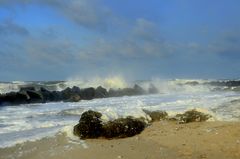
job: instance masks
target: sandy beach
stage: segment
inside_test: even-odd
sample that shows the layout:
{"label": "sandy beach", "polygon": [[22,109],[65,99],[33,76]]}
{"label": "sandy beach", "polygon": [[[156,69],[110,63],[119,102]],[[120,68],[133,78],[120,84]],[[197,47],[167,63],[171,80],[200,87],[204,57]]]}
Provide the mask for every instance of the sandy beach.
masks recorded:
{"label": "sandy beach", "polygon": [[15,158],[24,159],[63,159],[67,158],[78,159],[82,158],[85,159],[119,159],[123,158],[130,159],[155,159],[190,158],[199,159],[203,158],[220,159],[240,159],[240,122],[206,122],[183,124],[177,124],[176,122],[168,121],[161,121],[159,122],[155,122],[144,130],[141,134],[130,138],[106,140],[107,139],[90,139],[82,141],[71,140],[63,134],[60,134],[53,138],[45,138],[41,140],[33,142],[29,142],[9,148],[0,149],[0,159],[11,159]]}
{"label": "sandy beach", "polygon": [[240,0],[107,0],[0,0],[0,159],[240,159]]}

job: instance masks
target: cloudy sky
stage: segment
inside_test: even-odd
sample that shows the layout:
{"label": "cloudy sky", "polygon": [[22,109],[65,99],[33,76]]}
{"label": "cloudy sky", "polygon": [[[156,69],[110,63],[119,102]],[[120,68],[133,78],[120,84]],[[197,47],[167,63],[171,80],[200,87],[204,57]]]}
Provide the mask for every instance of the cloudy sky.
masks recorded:
{"label": "cloudy sky", "polygon": [[73,77],[89,78],[97,76],[101,77],[119,75],[131,79],[174,78],[240,78],[240,0],[234,0],[60,0],[0,0],[0,81],[25,80],[64,80]]}

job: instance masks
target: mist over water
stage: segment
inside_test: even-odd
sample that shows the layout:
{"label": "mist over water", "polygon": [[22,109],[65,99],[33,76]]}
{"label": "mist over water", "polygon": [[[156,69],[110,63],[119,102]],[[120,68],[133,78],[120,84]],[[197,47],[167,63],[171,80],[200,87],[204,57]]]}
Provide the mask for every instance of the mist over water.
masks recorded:
{"label": "mist over water", "polygon": [[124,77],[120,76],[111,76],[106,78],[96,77],[91,79],[85,80],[78,77],[73,78],[69,78],[65,83],[68,87],[77,86],[81,88],[93,87],[95,88],[99,86],[101,86],[107,89],[114,88],[112,89],[125,88],[130,86],[130,83],[125,80]]}
{"label": "mist over water", "polygon": [[107,89],[111,88],[115,89],[131,87],[137,84],[146,90],[153,85],[158,89],[159,93],[146,95],[117,97],[88,100],[84,100],[75,103],[67,102],[63,102],[31,104],[26,104],[15,106],[10,106],[0,107],[0,147],[12,146],[16,144],[31,140],[33,141],[44,137],[53,136],[60,132],[64,132],[71,136],[73,127],[78,121],[82,113],[90,109],[102,112],[104,121],[112,120],[121,117],[125,117],[130,115],[136,117],[142,117],[149,119],[150,117],[142,111],[143,109],[152,110],[160,110],[167,111],[171,115],[183,112],[190,109],[196,108],[200,111],[203,111],[212,115],[214,117],[210,120],[231,121],[240,121],[240,92],[235,90],[239,86],[229,87],[218,85],[205,84],[211,81],[213,80],[197,80],[181,79],[167,80],[155,79],[147,81],[129,81],[119,76],[113,76],[115,77],[101,78],[95,78],[91,80],[84,80],[79,78],[69,79],[65,81],[16,82],[0,83],[0,89],[1,93],[4,93],[12,91],[18,91],[20,87],[25,86],[45,87],[50,90],[62,90],[68,87],[77,86],[81,88],[94,87],[102,86]]}
{"label": "mist over water", "polygon": [[[1,83],[0,81],[0,93],[5,93],[13,91],[15,92],[19,90],[21,87],[32,86],[36,87],[37,88],[44,87],[51,91],[60,91],[67,88],[68,87],[72,88],[70,87],[76,86],[80,88],[85,88],[92,87],[96,88],[99,86],[101,86],[109,90],[110,88],[115,89],[120,89],[129,87],[133,87],[136,83],[142,87],[146,90],[152,85],[153,85],[157,88],[160,93],[171,93],[172,91],[189,92],[193,92],[208,91],[210,90],[209,86],[203,85],[201,85],[205,82],[207,82],[210,80],[195,80],[183,79],[165,80],[157,78],[155,78],[151,80],[138,80],[132,81],[128,80],[121,76],[111,76],[105,78],[97,77],[89,79],[84,79],[79,77],[69,78],[67,80],[63,81],[37,81],[39,82],[31,81],[26,81],[28,82],[20,81],[7,82]],[[200,84],[198,85],[184,85],[189,82],[197,82]]]}

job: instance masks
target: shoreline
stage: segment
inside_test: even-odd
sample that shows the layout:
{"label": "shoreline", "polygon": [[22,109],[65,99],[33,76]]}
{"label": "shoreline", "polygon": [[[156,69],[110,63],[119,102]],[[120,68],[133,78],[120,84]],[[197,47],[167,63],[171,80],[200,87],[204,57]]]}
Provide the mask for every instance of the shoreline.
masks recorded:
{"label": "shoreline", "polygon": [[197,158],[195,159],[206,158],[216,159],[223,158],[230,158],[235,159],[240,158],[240,122],[224,122],[220,121],[202,122],[197,122],[185,124],[176,124],[176,122],[170,121],[162,121],[158,122],[155,122],[144,130],[142,133],[133,137],[120,139],[112,139],[110,140],[101,138],[99,139],[75,140],[70,139],[64,134],[58,134],[56,137],[44,138],[40,140],[31,142],[31,141],[8,148],[0,148],[0,159],[9,159],[13,158],[26,159],[37,159],[48,158],[53,159],[70,158],[74,159],[81,158],[88,159],[96,158],[100,159],[129,158],[147,159],[154,158]]}

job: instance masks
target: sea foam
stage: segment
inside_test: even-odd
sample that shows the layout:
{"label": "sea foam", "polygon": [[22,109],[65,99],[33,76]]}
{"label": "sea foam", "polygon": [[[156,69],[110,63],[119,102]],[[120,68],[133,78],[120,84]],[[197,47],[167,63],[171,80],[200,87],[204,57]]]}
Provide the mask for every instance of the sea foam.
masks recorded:
{"label": "sea foam", "polygon": [[[211,86],[204,84],[206,82],[198,79],[198,85],[186,84],[186,82],[192,82],[194,81],[182,80],[160,80],[156,79],[151,81],[137,81],[136,83],[148,90],[151,84],[155,85],[159,91],[160,94],[136,96],[130,96],[107,98],[88,100],[84,100],[75,103],[67,102],[46,103],[34,104],[25,104],[17,106],[8,106],[0,108],[0,147],[12,146],[18,143],[37,140],[46,137],[53,136],[60,132],[65,132],[70,139],[75,140],[72,131],[73,125],[77,124],[83,111],[92,110],[98,111],[103,114],[102,118],[105,122],[122,117],[132,116],[135,117],[142,117],[149,120],[149,116],[142,110],[144,109],[152,111],[159,110],[168,112],[170,116],[179,113],[196,108],[202,112],[206,112],[214,117],[213,120],[228,121],[240,121],[240,93],[235,91],[219,89],[215,90],[216,86]],[[101,79],[91,86],[97,86],[102,84],[106,81],[104,86],[119,88],[132,85],[136,82],[123,82],[119,79],[103,80]],[[78,82],[70,81],[64,82],[44,82],[51,86],[51,88],[63,89],[66,87],[76,85],[77,83],[80,88],[87,87],[88,82],[85,86]],[[108,81],[117,81],[116,84]],[[54,85],[58,85],[60,87],[52,87]],[[14,84],[8,84],[6,85],[16,85]]]}

